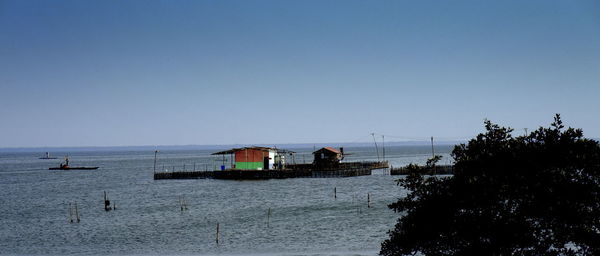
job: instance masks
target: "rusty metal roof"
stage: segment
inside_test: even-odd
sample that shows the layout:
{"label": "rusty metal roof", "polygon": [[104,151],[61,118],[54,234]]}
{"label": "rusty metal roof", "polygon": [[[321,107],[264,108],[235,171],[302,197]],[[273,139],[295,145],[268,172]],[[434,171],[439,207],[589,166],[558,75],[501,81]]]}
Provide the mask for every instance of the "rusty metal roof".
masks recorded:
{"label": "rusty metal roof", "polygon": [[314,153],[319,152],[324,150],[332,152],[337,154],[341,154],[342,153],[338,150],[334,148],[330,147],[325,147],[323,148],[322,148],[312,153]]}
{"label": "rusty metal roof", "polygon": [[292,151],[271,147],[267,147],[251,146],[252,147],[235,148],[228,150],[213,153],[210,155],[219,155],[232,154],[236,152],[244,150],[251,149],[262,151],[275,151],[278,153],[297,153]]}

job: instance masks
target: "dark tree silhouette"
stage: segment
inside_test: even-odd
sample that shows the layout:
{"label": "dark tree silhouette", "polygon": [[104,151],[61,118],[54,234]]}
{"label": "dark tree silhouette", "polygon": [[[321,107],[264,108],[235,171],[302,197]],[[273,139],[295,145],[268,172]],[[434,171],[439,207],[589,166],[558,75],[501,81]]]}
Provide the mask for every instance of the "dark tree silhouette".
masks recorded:
{"label": "dark tree silhouette", "polygon": [[[452,153],[455,163],[455,175],[447,178],[425,178],[416,171],[399,181],[400,185],[412,192],[389,207],[402,214],[388,240],[382,243],[380,255],[600,255],[600,147],[597,141],[584,138],[581,129],[565,129],[558,113],[550,128],[540,128],[526,135],[517,137],[511,136],[512,129],[502,127],[485,120],[486,131],[467,143],[456,146]],[[411,166],[416,170],[421,167]]]}

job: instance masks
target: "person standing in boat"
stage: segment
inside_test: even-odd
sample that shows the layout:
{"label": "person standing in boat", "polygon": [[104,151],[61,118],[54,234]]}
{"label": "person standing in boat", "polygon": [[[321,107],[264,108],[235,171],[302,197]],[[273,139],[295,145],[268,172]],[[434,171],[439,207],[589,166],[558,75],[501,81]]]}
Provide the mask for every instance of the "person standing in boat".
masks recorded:
{"label": "person standing in boat", "polygon": [[65,157],[65,162],[63,164],[62,163],[60,167],[63,168],[67,168],[69,165],[69,161],[68,156]]}

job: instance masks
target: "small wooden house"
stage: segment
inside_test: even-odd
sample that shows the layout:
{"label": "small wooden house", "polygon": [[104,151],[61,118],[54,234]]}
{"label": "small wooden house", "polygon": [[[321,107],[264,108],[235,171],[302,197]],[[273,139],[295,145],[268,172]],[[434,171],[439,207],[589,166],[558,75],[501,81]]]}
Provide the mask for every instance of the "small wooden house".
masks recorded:
{"label": "small wooden house", "polygon": [[[214,153],[211,155],[223,155],[223,159],[225,159],[225,155],[231,155],[231,169],[244,170],[263,170],[282,169],[285,164],[285,154],[294,152],[275,148],[263,147],[245,147],[243,148],[236,148],[229,150]],[[224,161],[221,169],[225,170]]]}
{"label": "small wooden house", "polygon": [[313,152],[314,158],[314,162],[312,163],[318,166],[334,166],[340,163],[340,162],[343,158],[344,154],[343,153],[343,148],[340,148],[340,150],[330,147],[325,147]]}

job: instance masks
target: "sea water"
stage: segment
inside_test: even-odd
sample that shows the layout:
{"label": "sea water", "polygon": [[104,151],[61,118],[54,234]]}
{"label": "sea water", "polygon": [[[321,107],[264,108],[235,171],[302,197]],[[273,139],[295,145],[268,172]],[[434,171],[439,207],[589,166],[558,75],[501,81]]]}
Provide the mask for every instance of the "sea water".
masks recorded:
{"label": "sea water", "polygon": [[[387,205],[406,195],[407,191],[398,186],[396,180],[403,176],[390,176],[386,170],[375,170],[371,176],[340,178],[305,178],[241,181],[203,179],[197,180],[153,180],[154,162],[154,151],[94,150],[70,152],[50,152],[55,156],[69,155],[71,166],[99,166],[99,170],[50,171],[48,167],[58,166],[62,159],[48,160],[37,159],[45,152],[0,152],[0,254],[35,255],[376,255],[389,230],[393,228],[400,214],[389,209]],[[223,158],[209,155],[214,151],[204,150],[161,150],[157,156],[156,171],[189,170],[211,170],[223,164]],[[386,146],[386,158],[394,167],[412,163],[424,164],[431,155],[431,148],[426,146]],[[379,159],[376,150],[370,147],[344,148],[349,154],[344,161],[373,161]],[[289,149],[298,152],[293,159],[296,163],[312,162],[312,148]],[[450,163],[451,146],[438,146],[435,152],[443,156],[441,164]],[[69,203],[77,205],[80,221],[70,222]],[[105,190],[116,210],[104,211],[103,194]],[[181,198],[185,198],[187,210],[181,210]],[[219,226],[219,242],[217,242],[217,222]],[[370,208],[366,195],[370,194]],[[334,187],[338,197],[334,199]]]}

